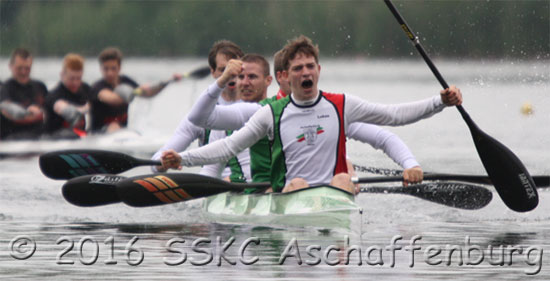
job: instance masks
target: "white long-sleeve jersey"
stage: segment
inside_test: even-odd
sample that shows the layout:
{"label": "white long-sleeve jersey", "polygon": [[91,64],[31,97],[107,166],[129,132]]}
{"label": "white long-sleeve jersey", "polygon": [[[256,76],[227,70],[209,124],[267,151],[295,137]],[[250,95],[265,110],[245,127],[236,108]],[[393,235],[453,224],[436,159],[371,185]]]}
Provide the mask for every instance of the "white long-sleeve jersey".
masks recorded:
{"label": "white long-sleeve jersey", "polygon": [[[225,161],[256,142],[263,137],[267,135],[272,142],[275,137],[283,137],[279,132],[283,132],[293,134],[302,131],[306,136],[317,124],[326,132],[325,136],[341,136],[341,132],[348,133],[356,130],[349,130],[350,124],[358,122],[397,126],[415,122],[441,111],[445,106],[438,96],[416,102],[394,105],[386,105],[371,103],[349,95],[343,99],[341,116],[343,120],[341,125],[336,126],[333,121],[337,118],[331,105],[323,99],[324,95],[319,94],[313,104],[306,106],[298,104],[291,98],[286,101],[283,117],[274,117],[273,105],[263,107],[258,110],[244,127],[230,137],[201,148],[181,153],[183,165],[190,166]],[[334,158],[334,140],[327,140],[325,145],[321,145],[305,154],[290,139],[282,141],[282,150],[284,154],[286,166],[285,177],[286,181],[298,176],[303,178],[312,184],[329,182],[334,173],[334,169],[324,169],[318,165],[330,165],[336,161],[328,158]],[[320,123],[305,125],[312,120],[321,120],[322,118],[328,120]],[[275,123],[279,131],[275,133]],[[215,109],[223,109],[214,105]],[[304,165],[305,161],[312,165]],[[285,103],[281,100],[275,103]],[[322,127],[321,123],[327,123]]]}

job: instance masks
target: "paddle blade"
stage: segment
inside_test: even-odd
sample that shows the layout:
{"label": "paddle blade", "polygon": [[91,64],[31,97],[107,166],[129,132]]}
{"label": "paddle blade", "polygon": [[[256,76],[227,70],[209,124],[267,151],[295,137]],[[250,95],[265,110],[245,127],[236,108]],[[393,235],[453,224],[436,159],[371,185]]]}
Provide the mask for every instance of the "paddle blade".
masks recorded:
{"label": "paddle blade", "polygon": [[128,155],[116,152],[97,150],[62,150],[47,153],[40,156],[39,161],[39,165],[42,172],[45,176],[54,179],[69,179],[80,176],[94,174],[115,174],[120,173],[140,165],[154,164],[154,161],[144,161],[136,159]]}
{"label": "paddle blade", "polygon": [[203,78],[207,76],[211,73],[210,68],[209,66],[205,66],[191,72],[184,76],[187,77],[193,78],[195,79],[199,79]]}
{"label": "paddle blade", "polygon": [[130,206],[141,207],[175,203],[213,195],[229,191],[242,191],[248,186],[230,183],[222,180],[196,174],[178,173],[171,173],[167,174],[153,174],[129,178],[118,183],[117,186],[117,192],[122,201]]}
{"label": "paddle blade", "polygon": [[436,203],[448,206],[462,209],[473,210],[479,209],[484,207],[490,203],[492,199],[492,192],[484,187],[459,183],[449,182],[435,182],[431,183],[414,185],[407,187],[365,187],[361,188],[361,192],[374,193],[392,193],[407,194]]}
{"label": "paddle blade", "polygon": [[98,206],[121,202],[116,191],[116,184],[127,177],[112,175],[87,175],[74,178],[68,181],[63,185],[62,190],[63,197],[72,204],[83,207],[87,207]]}
{"label": "paddle blade", "polygon": [[505,204],[511,209],[518,212],[526,212],[534,209],[538,204],[538,195],[534,181],[523,164],[513,152],[505,146],[479,129],[468,116],[463,114],[469,127],[477,150],[481,160],[490,178],[492,183]]}

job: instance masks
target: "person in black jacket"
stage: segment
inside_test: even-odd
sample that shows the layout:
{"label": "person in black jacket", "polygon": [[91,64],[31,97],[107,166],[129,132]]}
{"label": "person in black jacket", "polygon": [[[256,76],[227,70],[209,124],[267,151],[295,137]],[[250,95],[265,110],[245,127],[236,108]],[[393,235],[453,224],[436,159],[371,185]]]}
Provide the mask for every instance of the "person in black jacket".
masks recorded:
{"label": "person in black jacket", "polygon": [[84,68],[84,58],[77,54],[69,53],[64,57],[62,70],[60,75],[62,79],[55,88],[48,94],[45,104],[46,117],[45,130],[52,138],[76,138],[86,136],[86,131],[85,115],[89,110],[89,99],[91,90],[90,86],[82,81],[82,77]]}
{"label": "person in black jacket", "polygon": [[12,75],[2,86],[0,90],[0,139],[36,139],[42,134],[43,128],[44,113],[43,108],[44,102],[47,92],[46,86],[40,81],[31,79],[30,76],[33,58],[29,51],[23,48],[17,48],[12,53],[9,64]]}
{"label": "person in black jacket", "polygon": [[[91,131],[95,133],[100,132],[113,132],[119,129],[127,126],[128,112],[128,106],[135,96],[152,97],[158,94],[168,83],[160,83],[159,85],[151,86],[145,84],[140,86],[132,79],[125,75],[120,74],[121,70],[122,54],[118,48],[108,47],[101,52],[99,56],[100,67],[102,75],[102,79],[93,84],[90,98],[91,106]],[[183,76],[177,73],[173,75],[173,80],[180,80]]]}

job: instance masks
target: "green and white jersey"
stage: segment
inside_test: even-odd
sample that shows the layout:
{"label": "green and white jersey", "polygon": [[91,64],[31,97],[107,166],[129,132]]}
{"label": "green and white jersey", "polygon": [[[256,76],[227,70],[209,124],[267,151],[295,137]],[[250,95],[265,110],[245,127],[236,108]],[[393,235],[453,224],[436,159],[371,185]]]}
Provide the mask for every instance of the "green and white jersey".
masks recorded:
{"label": "green and white jersey", "polygon": [[204,147],[181,153],[183,166],[201,165],[230,158],[266,136],[273,143],[272,156],[272,174],[285,174],[276,179],[272,178],[273,188],[277,191],[295,177],[303,178],[311,184],[328,184],[335,173],[345,170],[340,167],[341,159],[345,157],[345,147],[342,147],[343,140],[350,124],[356,122],[398,126],[415,122],[428,117],[442,110],[445,106],[439,96],[415,102],[393,105],[386,105],[371,103],[349,95],[337,95],[341,105],[336,106],[333,98],[327,99],[327,95],[319,94],[314,100],[309,101],[309,105],[304,106],[290,98],[282,99],[259,109],[250,119],[244,127],[229,137]]}

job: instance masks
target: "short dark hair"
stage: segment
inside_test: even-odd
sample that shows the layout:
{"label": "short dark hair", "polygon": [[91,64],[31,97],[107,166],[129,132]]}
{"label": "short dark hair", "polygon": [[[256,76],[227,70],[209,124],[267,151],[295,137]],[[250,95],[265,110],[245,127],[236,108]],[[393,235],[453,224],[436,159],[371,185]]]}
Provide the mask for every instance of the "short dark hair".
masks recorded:
{"label": "short dark hair", "polygon": [[101,51],[101,52],[98,57],[100,64],[110,60],[116,60],[120,66],[123,57],[122,53],[119,48],[113,47],[108,47]]}
{"label": "short dark hair", "polygon": [[263,71],[263,75],[266,77],[270,75],[270,69],[269,62],[262,56],[258,54],[247,54],[240,59],[244,62],[255,63],[256,63],[260,65],[262,67]]}
{"label": "short dark hair", "polygon": [[209,52],[208,58],[208,62],[211,69],[215,70],[217,66],[216,63],[216,57],[218,53],[224,54],[228,59],[235,59],[240,58],[244,56],[244,54],[240,47],[236,44],[228,40],[222,40],[215,42]]}
{"label": "short dark hair", "polygon": [[14,49],[11,55],[10,60],[10,64],[12,64],[15,62],[15,58],[18,57],[23,58],[21,59],[26,59],[33,56],[31,54],[27,49],[21,47],[17,47],[19,48]]}
{"label": "short dark hair", "polygon": [[277,72],[282,72],[284,69],[283,63],[284,53],[284,49],[281,49],[274,54],[274,74],[276,75]]}
{"label": "short dark hair", "polygon": [[283,66],[285,70],[288,70],[290,65],[289,64],[290,60],[294,59],[297,54],[301,53],[307,56],[313,56],[318,64],[319,51],[318,46],[313,44],[312,40],[304,35],[300,35],[300,36],[289,41],[288,42],[283,49],[284,50],[283,61]]}

